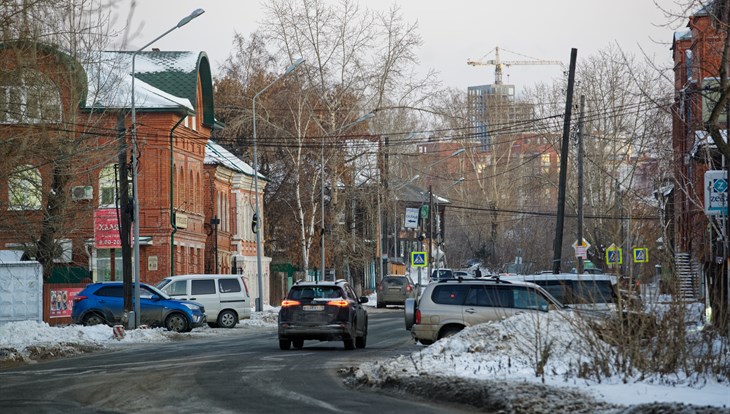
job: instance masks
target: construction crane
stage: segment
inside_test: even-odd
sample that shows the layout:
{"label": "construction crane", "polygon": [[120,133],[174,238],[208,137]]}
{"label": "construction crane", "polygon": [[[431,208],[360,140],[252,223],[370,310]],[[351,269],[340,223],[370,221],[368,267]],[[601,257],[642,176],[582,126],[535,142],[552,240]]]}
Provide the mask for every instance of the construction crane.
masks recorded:
{"label": "construction crane", "polygon": [[[495,84],[502,84],[502,72],[503,66],[520,65],[563,65],[562,61],[546,60],[542,60],[531,58],[529,58],[534,60],[516,61],[500,61],[499,47],[495,47],[495,59],[487,60],[467,60],[467,64],[473,66],[482,66],[495,65]],[[508,52],[520,55],[521,54],[504,49]],[[522,55],[522,56],[529,57],[529,56]]]}

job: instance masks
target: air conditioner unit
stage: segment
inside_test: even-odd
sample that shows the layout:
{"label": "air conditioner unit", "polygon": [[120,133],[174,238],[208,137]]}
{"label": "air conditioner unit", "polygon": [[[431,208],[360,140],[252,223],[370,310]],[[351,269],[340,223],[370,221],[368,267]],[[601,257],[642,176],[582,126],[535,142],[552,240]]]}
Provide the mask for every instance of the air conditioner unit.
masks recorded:
{"label": "air conditioner unit", "polygon": [[71,191],[72,195],[72,200],[76,201],[83,200],[91,200],[93,197],[93,186],[74,186]]}

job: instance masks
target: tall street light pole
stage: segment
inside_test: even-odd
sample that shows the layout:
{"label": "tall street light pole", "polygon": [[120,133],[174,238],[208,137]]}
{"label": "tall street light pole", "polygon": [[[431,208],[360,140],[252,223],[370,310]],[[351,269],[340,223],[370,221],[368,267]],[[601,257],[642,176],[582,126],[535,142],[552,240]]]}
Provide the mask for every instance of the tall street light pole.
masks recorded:
{"label": "tall street light pole", "polygon": [[138,172],[137,138],[136,125],[135,82],[136,73],[135,68],[136,57],[140,52],[171,32],[185,25],[195,18],[203,14],[205,10],[198,8],[189,15],[180,20],[177,24],[156,38],[137,50],[132,55],[131,104],[131,119],[132,127],[131,136],[132,146],[131,150],[132,160],[133,216],[133,235],[134,241],[133,245],[134,269],[134,318],[130,318],[129,324],[131,329],[139,326],[140,322],[140,280],[139,221]]}
{"label": "tall street light pole", "polygon": [[372,118],[375,116],[374,112],[369,112],[354,121],[339,128],[333,132],[324,136],[321,145],[321,225],[320,238],[321,260],[320,268],[321,276],[321,280],[325,279],[325,219],[325,197],[324,174],[325,167],[324,156],[324,141],[326,137],[332,136],[342,132],[354,126]]}
{"label": "tall street light pole", "polygon": [[[254,177],[255,207],[254,216],[258,224],[260,219],[260,207],[258,184],[257,138],[256,127],[256,99],[271,86],[284,77],[296,69],[299,65],[303,63],[304,59],[300,58],[287,67],[285,72],[256,94],[252,100],[253,121],[253,167]],[[257,273],[258,297],[256,298],[255,311],[260,312],[263,310],[263,280],[262,273],[261,252],[260,225],[255,228],[256,253],[257,261]]]}

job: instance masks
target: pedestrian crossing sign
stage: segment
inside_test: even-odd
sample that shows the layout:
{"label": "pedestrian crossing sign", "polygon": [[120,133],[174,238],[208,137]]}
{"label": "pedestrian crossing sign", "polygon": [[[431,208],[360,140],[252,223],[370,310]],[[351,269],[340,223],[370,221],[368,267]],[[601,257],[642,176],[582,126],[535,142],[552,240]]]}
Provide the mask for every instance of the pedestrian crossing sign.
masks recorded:
{"label": "pedestrian crossing sign", "polygon": [[648,249],[646,248],[634,248],[633,250],[633,254],[634,262],[637,263],[647,263],[648,261]]}
{"label": "pedestrian crossing sign", "polygon": [[606,255],[606,264],[611,265],[622,264],[622,249],[613,244],[607,248],[605,253]]}
{"label": "pedestrian crossing sign", "polygon": [[427,263],[426,252],[412,252],[411,255],[411,266],[414,267],[426,267]]}

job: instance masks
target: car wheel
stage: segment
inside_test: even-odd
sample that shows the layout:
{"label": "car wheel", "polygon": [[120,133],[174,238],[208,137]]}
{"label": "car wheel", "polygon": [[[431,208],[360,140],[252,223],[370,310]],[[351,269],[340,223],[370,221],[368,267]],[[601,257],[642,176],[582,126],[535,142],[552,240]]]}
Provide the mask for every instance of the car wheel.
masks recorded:
{"label": "car wheel", "polygon": [[439,340],[440,339],[452,336],[456,334],[461,331],[463,327],[452,326],[446,328],[442,330],[439,336]]}
{"label": "car wheel", "polygon": [[291,347],[292,342],[291,340],[279,339],[279,346],[281,350],[289,350]]}
{"label": "car wheel", "polygon": [[355,349],[355,339],[352,337],[348,337],[344,339],[343,338],[344,348],[347,350],[351,350]]}
{"label": "car wheel", "polygon": [[294,348],[297,349],[301,349],[303,346],[304,339],[294,339],[292,342]]}
{"label": "car wheel", "polygon": [[85,326],[91,326],[95,325],[106,324],[106,322],[104,318],[100,315],[96,313],[92,313],[84,317],[83,324]]}
{"label": "car wheel", "polygon": [[224,310],[218,315],[217,322],[219,326],[230,329],[235,327],[238,321],[237,316],[235,312],[231,310]]}
{"label": "car wheel", "polygon": [[169,331],[178,332],[185,332],[189,331],[189,324],[186,317],[182,314],[178,313],[171,313],[165,320],[165,326]]}

